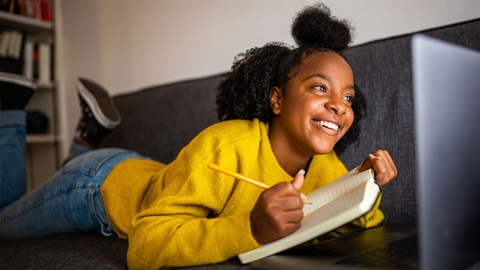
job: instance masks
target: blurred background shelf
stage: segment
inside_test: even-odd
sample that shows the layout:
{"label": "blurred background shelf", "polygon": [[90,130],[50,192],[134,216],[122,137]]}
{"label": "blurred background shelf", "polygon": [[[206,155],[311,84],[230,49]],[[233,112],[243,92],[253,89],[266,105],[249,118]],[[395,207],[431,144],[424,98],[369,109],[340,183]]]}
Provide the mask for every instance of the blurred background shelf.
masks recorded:
{"label": "blurred background shelf", "polygon": [[59,151],[61,144],[58,123],[58,87],[55,82],[54,51],[55,32],[52,13],[53,0],[7,0],[0,2],[0,40],[2,40],[0,54],[3,62],[0,66],[3,72],[21,74],[37,83],[37,90],[27,105],[26,110],[30,113],[35,112],[36,117],[28,118],[27,126],[37,128],[36,134],[27,134],[26,139],[27,185],[30,190],[40,185],[59,169],[60,165]]}
{"label": "blurred background shelf", "polygon": [[52,134],[27,134],[27,140],[26,138],[27,144],[51,144],[56,143],[58,142],[57,137],[56,135]]}
{"label": "blurred background shelf", "polygon": [[36,35],[38,39],[44,40],[51,39],[54,28],[52,22],[49,22],[27,17],[25,16],[13,14],[2,11],[0,11],[0,26],[3,28],[13,28],[21,31],[25,31],[28,34],[32,35]]}

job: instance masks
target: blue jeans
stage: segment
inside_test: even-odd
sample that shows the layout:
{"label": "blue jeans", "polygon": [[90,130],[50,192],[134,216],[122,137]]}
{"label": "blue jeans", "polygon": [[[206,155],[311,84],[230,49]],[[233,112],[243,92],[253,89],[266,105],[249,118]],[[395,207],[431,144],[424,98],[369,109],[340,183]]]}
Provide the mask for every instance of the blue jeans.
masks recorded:
{"label": "blue jeans", "polygon": [[112,227],[106,215],[100,191],[100,187],[110,172],[118,163],[131,158],[143,158],[136,153],[119,149],[107,149],[90,151],[79,145],[73,145],[71,151],[84,154],[75,157],[74,153],[69,154],[70,160],[56,173],[46,183],[26,194],[25,135],[25,111],[5,111],[0,113],[0,239],[37,236],[54,234],[99,232],[107,237],[114,234]]}

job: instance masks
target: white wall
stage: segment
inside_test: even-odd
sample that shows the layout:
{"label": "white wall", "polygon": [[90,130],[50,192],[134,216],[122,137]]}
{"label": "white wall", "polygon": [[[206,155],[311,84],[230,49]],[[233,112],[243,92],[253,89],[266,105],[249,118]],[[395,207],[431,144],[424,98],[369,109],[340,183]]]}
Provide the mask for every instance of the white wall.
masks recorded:
{"label": "white wall", "polygon": [[[73,86],[77,76],[84,76],[100,82],[113,94],[128,92],[153,85],[220,73],[228,70],[235,54],[255,46],[261,46],[270,41],[282,41],[293,44],[290,34],[291,20],[300,9],[314,1],[226,1],[203,1],[199,0],[181,1],[113,0],[85,1],[56,0],[56,25],[57,29],[56,52],[56,64],[60,95],[61,134],[64,146],[68,146],[79,116],[78,102]],[[464,1],[444,1],[342,0],[325,2],[336,16],[350,20],[355,28],[354,44],[472,19],[480,17],[480,0]]]}

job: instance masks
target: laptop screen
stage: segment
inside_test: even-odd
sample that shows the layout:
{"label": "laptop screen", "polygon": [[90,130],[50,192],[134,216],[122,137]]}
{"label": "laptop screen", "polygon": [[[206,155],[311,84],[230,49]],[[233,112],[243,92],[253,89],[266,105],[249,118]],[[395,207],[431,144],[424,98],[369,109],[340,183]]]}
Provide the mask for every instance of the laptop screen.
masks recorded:
{"label": "laptop screen", "polygon": [[414,35],[412,42],[412,53],[416,142],[419,220],[421,269],[457,269],[468,266],[480,259],[480,53],[472,50],[421,35]]}

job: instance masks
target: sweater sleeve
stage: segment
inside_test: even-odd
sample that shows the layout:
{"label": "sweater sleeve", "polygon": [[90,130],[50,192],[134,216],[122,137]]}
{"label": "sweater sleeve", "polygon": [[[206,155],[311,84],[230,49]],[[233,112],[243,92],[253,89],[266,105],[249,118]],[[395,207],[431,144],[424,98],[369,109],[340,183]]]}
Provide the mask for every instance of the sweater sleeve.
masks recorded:
{"label": "sweater sleeve", "polygon": [[209,133],[209,136],[198,136],[185,148],[181,152],[177,158],[167,169],[163,181],[157,181],[163,184],[161,196],[147,209],[136,216],[133,221],[134,229],[129,236],[129,247],[127,257],[129,269],[155,269],[218,263],[229,259],[241,253],[260,246],[251,235],[249,213],[256,200],[256,194],[250,195],[246,194],[244,205],[235,211],[225,214],[225,208],[236,188],[235,181],[227,181],[207,167],[208,162],[214,162],[225,168],[234,168],[239,161],[227,148],[223,148],[221,139]]}
{"label": "sweater sleeve", "polygon": [[[127,258],[129,269],[156,269],[217,263],[222,262],[243,252],[258,247],[253,237],[245,237],[250,235],[250,227],[248,214],[234,215],[224,218],[206,219],[182,214],[182,217],[140,217],[136,224],[138,228],[130,240]],[[147,215],[155,212],[151,211],[143,213]]]}

